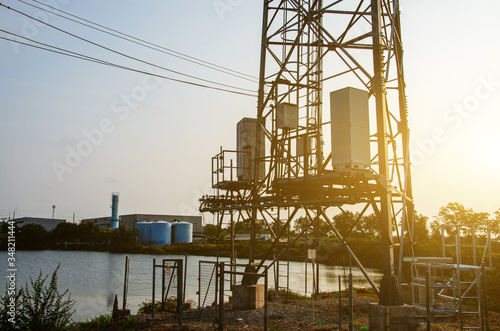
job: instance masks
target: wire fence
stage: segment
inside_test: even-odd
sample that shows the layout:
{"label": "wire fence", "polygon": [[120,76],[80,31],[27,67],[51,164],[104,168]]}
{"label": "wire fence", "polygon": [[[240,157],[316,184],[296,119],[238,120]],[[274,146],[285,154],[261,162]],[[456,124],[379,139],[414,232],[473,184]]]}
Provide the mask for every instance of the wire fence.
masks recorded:
{"label": "wire fence", "polygon": [[200,261],[199,264],[198,301],[199,315],[201,319],[204,308],[212,306],[216,303],[216,296],[218,287],[217,285],[216,278],[217,270],[216,272],[217,262],[213,261]]}
{"label": "wire fence", "polygon": [[[155,301],[159,301],[163,302],[172,297],[177,297],[177,288],[179,283],[176,270],[178,267],[174,259],[159,259],[155,260],[156,266],[155,276],[153,278],[153,258],[149,259],[141,257],[133,257],[129,258],[128,271],[124,288],[126,295],[127,306],[137,307],[139,308],[146,303],[152,301],[153,293],[153,281],[154,279]],[[179,256],[184,260],[183,267],[186,268],[187,256]],[[185,282],[181,282],[184,284],[182,290],[184,300],[186,293]],[[185,269],[183,273],[185,276]]]}

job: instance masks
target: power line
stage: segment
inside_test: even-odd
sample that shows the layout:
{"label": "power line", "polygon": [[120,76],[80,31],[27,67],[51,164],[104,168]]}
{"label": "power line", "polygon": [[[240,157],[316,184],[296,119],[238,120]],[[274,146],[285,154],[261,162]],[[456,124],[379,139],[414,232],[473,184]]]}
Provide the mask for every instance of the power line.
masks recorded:
{"label": "power line", "polygon": [[254,92],[254,90],[243,88],[238,87],[209,80],[190,75],[177,71],[146,61],[140,59],[126,54],[115,50],[92,41],[57,27],[27,14],[18,10],[5,5],[0,2],[0,6],[2,6],[17,13],[43,24],[63,33],[98,47],[132,60],[140,62],[160,69],[180,75],[190,78],[199,80],[203,82],[218,85],[223,87],[235,89],[248,92]]}
{"label": "power line", "polygon": [[[0,36],[0,39],[17,43],[23,45],[47,51],[83,60],[100,64],[122,69],[134,72],[148,75],[165,79],[185,84],[221,91],[245,96],[256,97],[256,94],[252,94],[225,89],[182,80],[178,79],[148,72],[141,70],[128,67],[116,64],[98,59],[85,55],[79,53],[73,52],[66,50],[61,50],[57,47],[49,45],[47,47],[39,46],[27,43],[17,40]],[[24,37],[10,33],[8,33],[25,39],[29,39]],[[33,40],[29,40],[36,43],[43,44]]]}
{"label": "power line", "polygon": [[[60,17],[96,30],[116,37],[166,54],[202,66],[227,74],[253,82],[258,82],[258,78],[235,70],[199,59],[150,42],[140,38],[135,37],[105,26],[72,14],[36,0],[32,0],[39,4],[78,19],[76,20],[32,4],[26,2],[22,0],[17,1]],[[95,25],[94,26],[78,21],[79,20]],[[94,27],[96,26],[101,27],[101,28]]]}
{"label": "power line", "polygon": [[[85,59],[90,61],[98,63],[112,66],[113,64],[109,62],[105,61],[78,53],[74,52],[47,44],[39,42],[34,40],[14,33],[1,29],[0,28],[0,32],[3,32],[7,34],[33,42],[40,45],[52,48],[61,52],[57,52],[60,54],[76,57],[75,58]],[[23,43],[19,42],[21,44],[27,45],[30,46],[30,44]],[[17,42],[14,40],[10,40],[15,42]],[[43,49],[45,48],[41,48],[39,49]],[[4,39],[6,38],[1,38]]]}

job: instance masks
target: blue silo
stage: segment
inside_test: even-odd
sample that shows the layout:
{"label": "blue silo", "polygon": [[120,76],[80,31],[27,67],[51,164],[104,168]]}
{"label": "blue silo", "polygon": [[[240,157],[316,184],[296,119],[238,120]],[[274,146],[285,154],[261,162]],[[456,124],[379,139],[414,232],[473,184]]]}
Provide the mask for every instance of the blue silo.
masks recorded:
{"label": "blue silo", "polygon": [[139,231],[139,240],[142,244],[147,243],[151,241],[151,231],[152,223],[150,222],[138,222],[134,225]]}
{"label": "blue silo", "polygon": [[166,245],[171,243],[171,227],[172,227],[171,223],[169,223],[165,221],[160,221],[152,223],[151,234],[151,241],[154,245],[159,246],[161,246]]}
{"label": "blue silo", "polygon": [[139,232],[139,242],[142,243],[144,242],[144,222],[136,222],[134,226]]}
{"label": "blue silo", "polygon": [[112,203],[111,207],[112,211],[111,212],[110,227],[111,229],[115,229],[118,228],[119,219],[118,216],[118,212],[119,194],[117,193],[112,193]]}
{"label": "blue silo", "polygon": [[193,234],[193,225],[192,223],[184,222],[173,222],[172,225],[172,242],[175,243],[190,243],[192,242]]}

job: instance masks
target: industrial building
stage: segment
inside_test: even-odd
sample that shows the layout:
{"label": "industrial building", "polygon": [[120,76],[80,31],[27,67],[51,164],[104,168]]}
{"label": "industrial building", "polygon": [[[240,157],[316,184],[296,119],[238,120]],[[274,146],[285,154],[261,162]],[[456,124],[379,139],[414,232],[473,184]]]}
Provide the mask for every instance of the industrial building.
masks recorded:
{"label": "industrial building", "polygon": [[[130,228],[135,227],[135,224],[141,222],[157,222],[162,221],[171,222],[175,220],[186,222],[193,224],[193,233],[201,233],[203,230],[202,220],[202,216],[171,215],[153,214],[129,214],[125,215],[119,215],[119,225],[125,225]],[[95,221],[97,226],[104,228],[110,228],[112,223],[112,217],[101,217],[99,218],[93,218],[83,219],[82,222],[90,222]]]}
{"label": "industrial building", "polygon": [[21,217],[23,218],[18,218],[10,220],[9,221],[15,222],[15,223],[19,229],[20,228],[27,224],[39,224],[43,226],[47,231],[51,231],[52,230],[60,223],[66,222],[66,220],[64,219],[45,218],[29,217]]}

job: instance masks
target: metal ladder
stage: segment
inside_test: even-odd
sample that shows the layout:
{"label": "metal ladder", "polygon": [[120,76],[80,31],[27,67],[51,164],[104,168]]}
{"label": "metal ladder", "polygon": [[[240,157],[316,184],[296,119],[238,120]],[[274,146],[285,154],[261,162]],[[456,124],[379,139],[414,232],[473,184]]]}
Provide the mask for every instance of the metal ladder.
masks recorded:
{"label": "metal ladder", "polygon": [[[461,330],[489,330],[489,324],[487,307],[487,303],[482,299],[483,291],[484,274],[486,270],[485,266],[487,263],[489,268],[492,268],[491,242],[491,233],[488,225],[485,244],[477,244],[476,227],[473,225],[444,225],[442,228],[442,241],[443,257],[446,253],[446,248],[454,248],[456,261],[455,270],[456,285],[457,287],[456,295],[457,309]],[[471,264],[463,264],[462,251],[469,248],[472,252],[472,259]],[[451,232],[455,232],[453,243],[446,243],[444,233],[446,227],[451,228]],[[471,242],[470,244],[463,243],[461,239],[460,230],[470,234]],[[477,320],[481,323],[474,325],[467,324],[468,316],[477,316]],[[477,252],[482,255],[480,261],[477,260]]]}

